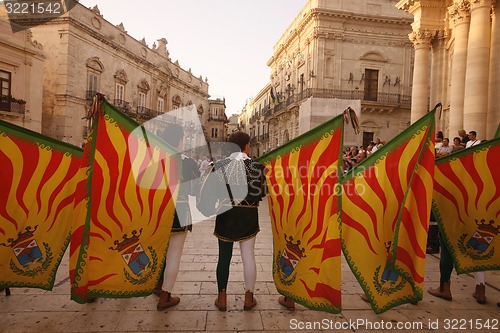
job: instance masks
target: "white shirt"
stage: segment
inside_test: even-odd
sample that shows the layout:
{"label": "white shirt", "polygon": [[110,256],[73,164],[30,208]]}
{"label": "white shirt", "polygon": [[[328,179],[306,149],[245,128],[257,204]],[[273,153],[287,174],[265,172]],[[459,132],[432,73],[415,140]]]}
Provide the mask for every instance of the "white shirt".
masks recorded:
{"label": "white shirt", "polygon": [[477,140],[477,139],[473,141],[471,140],[469,140],[466,144],[466,148],[467,148],[477,145],[481,143],[481,140]]}

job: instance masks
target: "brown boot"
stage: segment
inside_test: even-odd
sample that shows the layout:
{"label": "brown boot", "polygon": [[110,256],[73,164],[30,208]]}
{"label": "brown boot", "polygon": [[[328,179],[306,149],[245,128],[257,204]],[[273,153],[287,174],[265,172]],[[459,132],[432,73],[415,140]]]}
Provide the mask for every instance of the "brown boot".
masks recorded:
{"label": "brown boot", "polygon": [[452,301],[452,296],[450,288],[451,282],[449,281],[445,281],[447,282],[440,282],[440,286],[437,288],[432,289],[428,289],[428,293],[436,297],[438,297],[448,301]]}
{"label": "brown boot", "polygon": [[157,310],[160,311],[164,310],[168,308],[176,305],[180,302],[180,298],[178,297],[172,297],[170,293],[165,291],[161,291],[159,301],[157,305]]}
{"label": "brown boot", "polygon": [[485,285],[481,283],[481,284],[476,285],[476,289],[474,293],[473,292],[473,297],[476,299],[477,303],[482,304],[486,304],[485,289]]}
{"label": "brown boot", "polygon": [[244,309],[246,311],[247,311],[253,308],[257,303],[256,299],[253,296],[253,292],[251,292],[247,290],[245,294]]}
{"label": "brown boot", "polygon": [[295,307],[295,302],[291,299],[287,297],[283,296],[280,296],[278,302],[279,300],[279,304],[290,310],[293,310]]}
{"label": "brown boot", "polygon": [[221,290],[223,291],[220,291],[216,300],[215,301],[215,305],[219,310],[220,311],[226,311],[227,309],[227,295],[225,290]]}

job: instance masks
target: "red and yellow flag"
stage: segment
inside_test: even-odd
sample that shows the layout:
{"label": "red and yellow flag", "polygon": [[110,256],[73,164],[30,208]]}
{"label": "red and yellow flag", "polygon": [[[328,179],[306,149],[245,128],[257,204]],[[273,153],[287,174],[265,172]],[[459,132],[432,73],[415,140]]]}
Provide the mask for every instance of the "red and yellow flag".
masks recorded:
{"label": "red and yellow flag", "polygon": [[433,211],[438,223],[440,230],[453,257],[456,271],[460,273],[488,270],[500,270],[500,170],[497,165],[500,160],[500,137],[438,159],[436,163],[435,179],[433,199]]}
{"label": "red and yellow flag", "polygon": [[422,300],[428,224],[431,206],[434,165],[434,112],[430,112],[383,147],[356,166],[343,180],[342,203],[342,242],[344,254],[348,263],[369,299],[375,312],[380,313],[400,304]]}
{"label": "red and yellow flag", "polygon": [[170,185],[177,183],[177,162],[171,157],[174,151],[153,135],[145,131],[143,127],[104,101],[95,101],[92,130],[84,149],[82,168],[87,170],[87,182],[77,188],[73,229],[70,250],[71,299],[82,303],[90,298],[101,297],[132,297],[150,294],[159,278],[163,265],[175,209],[174,204],[175,189],[169,189]]}
{"label": "red and yellow flag", "polygon": [[270,212],[273,230],[274,246],[273,273],[275,285],[280,293],[311,309],[337,313],[341,312],[341,278],[340,274],[341,258],[338,197],[335,192],[338,181],[339,158],[342,148],[342,117],[339,116],[263,156],[260,160],[266,167],[266,174]]}
{"label": "red and yellow flag", "polygon": [[70,239],[74,195],[77,184],[83,182],[85,175],[79,170],[83,151],[79,148],[0,120],[0,288],[13,287],[28,287],[52,290],[57,270]]}

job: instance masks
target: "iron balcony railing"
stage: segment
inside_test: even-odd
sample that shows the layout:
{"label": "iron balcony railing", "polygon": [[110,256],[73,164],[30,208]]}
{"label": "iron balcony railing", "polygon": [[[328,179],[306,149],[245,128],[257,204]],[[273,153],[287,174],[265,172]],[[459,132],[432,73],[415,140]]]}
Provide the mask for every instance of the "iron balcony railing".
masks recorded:
{"label": "iron balcony railing", "polygon": [[24,114],[25,112],[26,101],[21,101],[11,97],[12,96],[1,96],[0,101],[0,111],[16,113],[20,114]]}
{"label": "iron balcony railing", "polygon": [[267,117],[282,110],[295,103],[298,103],[310,97],[325,98],[352,99],[358,99],[365,103],[370,102],[390,104],[398,104],[406,106],[411,106],[411,95],[404,95],[396,93],[386,93],[370,94],[360,90],[347,90],[325,89],[315,89],[311,88],[285,98],[282,98],[278,103],[264,110],[264,116]]}

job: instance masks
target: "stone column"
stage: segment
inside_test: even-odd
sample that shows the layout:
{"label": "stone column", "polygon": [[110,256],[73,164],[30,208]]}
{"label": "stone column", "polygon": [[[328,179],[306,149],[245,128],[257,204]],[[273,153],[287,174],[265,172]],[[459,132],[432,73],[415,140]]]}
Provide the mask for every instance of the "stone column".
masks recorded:
{"label": "stone column", "polygon": [[[438,103],[442,103],[443,107],[446,106],[446,51],[445,44],[449,36],[445,30],[441,30],[437,32],[436,37],[432,43],[431,75],[430,84],[430,108],[432,108]],[[436,130],[445,130],[444,116],[439,119],[440,114],[436,113]]]}
{"label": "stone column", "polygon": [[471,16],[467,56],[467,64],[464,101],[464,123],[467,127],[466,131],[475,130],[478,134],[478,138],[482,139],[486,138],[486,124],[488,105],[489,63],[490,57],[490,42],[491,37],[490,18],[491,0],[471,0]]}
{"label": "stone column", "polygon": [[492,23],[491,40],[490,65],[489,94],[489,100],[487,120],[487,130],[485,138],[488,139],[493,138],[500,122],[500,103],[498,102],[500,94],[500,64],[499,60],[500,54],[500,18],[497,13],[499,6],[498,2],[493,5]]}
{"label": "stone column", "polygon": [[411,106],[411,123],[413,123],[426,114],[428,110],[429,86],[429,72],[428,68],[429,64],[429,51],[432,40],[435,34],[427,30],[420,30],[410,33],[409,37],[413,44],[415,49],[415,57],[413,77],[412,103]]}
{"label": "stone column", "polygon": [[448,10],[451,18],[454,24],[454,45],[451,72],[450,103],[449,128],[449,137],[457,136],[459,130],[464,128],[464,102],[465,84],[467,60],[467,48],[469,35],[470,19],[470,5],[469,1],[460,0],[454,3]]}

